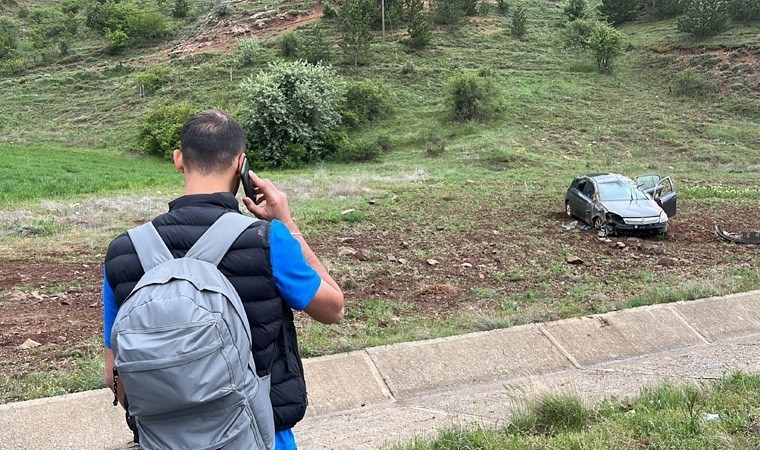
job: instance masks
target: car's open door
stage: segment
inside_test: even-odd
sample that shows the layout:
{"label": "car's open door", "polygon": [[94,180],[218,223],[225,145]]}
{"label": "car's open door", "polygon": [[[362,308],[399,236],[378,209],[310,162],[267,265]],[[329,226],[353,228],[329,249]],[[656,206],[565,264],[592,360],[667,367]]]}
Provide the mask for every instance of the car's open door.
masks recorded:
{"label": "car's open door", "polygon": [[675,216],[677,212],[677,196],[672,178],[668,176],[664,178],[657,174],[646,174],[636,177],[636,184],[643,190],[651,195],[663,209],[669,217]]}

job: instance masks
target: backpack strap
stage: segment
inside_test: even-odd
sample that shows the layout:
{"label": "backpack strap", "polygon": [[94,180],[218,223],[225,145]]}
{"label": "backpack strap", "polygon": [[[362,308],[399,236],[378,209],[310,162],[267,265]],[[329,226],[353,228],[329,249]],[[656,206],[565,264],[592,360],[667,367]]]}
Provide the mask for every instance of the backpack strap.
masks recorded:
{"label": "backpack strap", "polygon": [[230,212],[222,215],[199,239],[191,248],[185,256],[191,258],[202,260],[213,264],[217,266],[231,246],[244,230],[257,220],[236,212]]}
{"label": "backpack strap", "polygon": [[128,231],[128,233],[144,271],[147,272],[152,268],[168,260],[173,259],[173,256],[157,231],[151,222],[146,223]]}

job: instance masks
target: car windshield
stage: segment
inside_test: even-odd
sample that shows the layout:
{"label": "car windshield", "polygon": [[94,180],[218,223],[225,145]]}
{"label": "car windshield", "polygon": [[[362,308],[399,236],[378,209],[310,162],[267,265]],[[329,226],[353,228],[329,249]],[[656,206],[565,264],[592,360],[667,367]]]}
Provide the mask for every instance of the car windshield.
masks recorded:
{"label": "car windshield", "polygon": [[599,183],[599,193],[601,201],[612,201],[629,200],[634,201],[647,199],[646,195],[632,184],[621,181],[610,181],[610,182]]}

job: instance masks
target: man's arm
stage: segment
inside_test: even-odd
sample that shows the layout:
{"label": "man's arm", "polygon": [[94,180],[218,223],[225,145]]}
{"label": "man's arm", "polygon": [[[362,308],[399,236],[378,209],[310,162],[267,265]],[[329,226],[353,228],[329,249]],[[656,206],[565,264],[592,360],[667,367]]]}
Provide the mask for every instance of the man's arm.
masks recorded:
{"label": "man's arm", "polygon": [[308,315],[320,322],[328,324],[340,321],[344,314],[344,297],[341,289],[309,246],[291,216],[286,194],[279,191],[269,179],[261,179],[250,170],[249,175],[255,187],[256,198],[245,197],[244,202],[249,211],[261,220],[271,220],[276,219],[283,223],[300,244],[302,251],[307,263],[316,271],[322,281],[316,293],[309,304],[304,310]]}

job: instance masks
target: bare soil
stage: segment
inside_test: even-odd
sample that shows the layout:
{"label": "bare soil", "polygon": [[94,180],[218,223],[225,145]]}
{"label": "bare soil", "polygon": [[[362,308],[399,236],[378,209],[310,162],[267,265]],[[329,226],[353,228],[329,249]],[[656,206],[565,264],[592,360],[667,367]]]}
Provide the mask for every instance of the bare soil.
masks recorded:
{"label": "bare soil", "polygon": [[[760,225],[760,210],[753,204],[736,203],[695,210],[683,205],[666,239],[612,238],[607,242],[592,231],[564,228],[571,221],[560,212],[550,212],[539,218],[543,224],[530,232],[541,236],[539,247],[522,232],[504,230],[493,225],[510,221],[527,221],[522,212],[485,208],[474,213],[477,218],[467,230],[446,231],[434,217],[428,224],[407,224],[399,219],[396,233],[358,226],[342,230],[341,234],[310,240],[315,251],[327,260],[338,262],[334,275],[344,287],[348,310],[357,309],[366,298],[391,298],[407,306],[391,326],[400,326],[407,317],[438,320],[475,311],[487,312],[501,307],[498,301],[486,302],[473,300],[473,289],[491,290],[507,294],[532,290],[540,281],[547,295],[562,299],[583,276],[596,276],[605,283],[630,279],[644,267],[660,275],[673,275],[682,280],[700,280],[706,271],[755,266],[760,246],[728,243],[715,236],[713,224],[720,224],[729,231],[750,231]],[[101,286],[103,248],[90,250],[77,249],[77,256],[42,252],[19,258],[0,257],[0,374],[16,378],[37,371],[70,365],[72,352],[102,336]],[[573,269],[570,275],[558,275],[555,279],[539,281],[530,273],[536,269],[549,267],[566,258],[566,247],[583,262],[577,265],[566,263]],[[603,299],[586,299],[588,311],[601,306],[593,302],[615,303],[629,297],[633,293],[622,290]],[[340,325],[348,331],[365,319],[358,313]],[[507,273],[514,269],[525,275],[519,279],[504,279],[493,275],[497,272]],[[415,199],[407,199],[397,207],[407,210],[417,207]],[[421,248],[435,248],[433,257],[421,256]]]}

